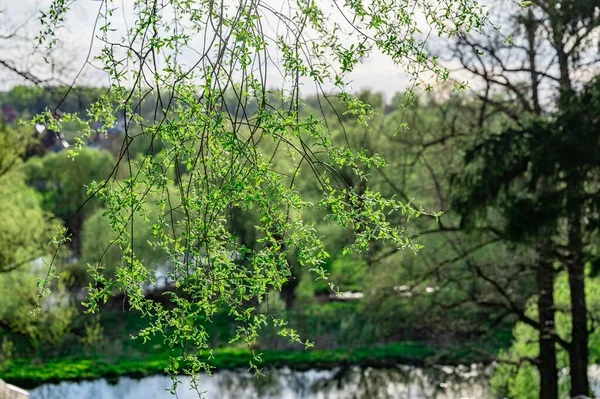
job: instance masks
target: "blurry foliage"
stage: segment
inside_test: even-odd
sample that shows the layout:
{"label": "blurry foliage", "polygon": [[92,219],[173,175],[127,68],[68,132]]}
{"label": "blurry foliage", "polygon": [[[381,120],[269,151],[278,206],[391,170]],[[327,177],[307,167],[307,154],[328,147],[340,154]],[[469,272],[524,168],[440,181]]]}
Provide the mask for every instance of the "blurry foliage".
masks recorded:
{"label": "blurry foliage", "polygon": [[32,266],[21,268],[10,273],[0,274],[0,295],[3,299],[0,304],[0,319],[9,326],[10,330],[28,337],[31,344],[36,348],[43,346],[47,349],[57,348],[65,343],[65,339],[70,332],[74,318],[77,314],[77,307],[73,305],[66,287],[68,283],[69,276],[64,274],[54,281],[52,294],[46,302],[42,311],[33,318],[32,313],[36,308],[38,295],[35,270],[41,270]]}
{"label": "blurry foliage", "polygon": [[101,201],[89,192],[89,185],[95,182],[101,184],[106,179],[118,177],[119,173],[115,160],[110,153],[96,149],[86,148],[75,158],[70,157],[67,151],[56,153],[49,153],[41,157],[37,156],[29,158],[23,165],[22,169],[30,186],[34,187],[39,197],[42,208],[61,219],[67,228],[70,246],[76,256],[81,255],[81,242],[80,238],[84,220],[101,206]]}
{"label": "blurry foliage", "polygon": [[30,185],[36,188],[40,195],[42,206],[67,223],[79,208],[83,206],[80,212],[83,219],[92,213],[101,203],[96,197],[85,203],[91,193],[88,193],[88,186],[93,182],[101,183],[110,177],[117,177],[111,174],[116,164],[114,159],[109,153],[95,149],[85,149],[80,152],[79,157],[71,158],[66,150],[59,153],[49,153],[41,157],[31,157],[23,166],[23,170]]}
{"label": "blurry foliage", "polygon": [[361,291],[363,287],[362,284],[363,280],[368,273],[368,266],[364,260],[360,259],[353,259],[348,256],[342,256],[336,258],[331,264],[330,276],[333,281],[335,281],[340,291]]}
{"label": "blurry foliage", "polygon": [[52,214],[41,209],[35,190],[27,186],[21,173],[16,171],[0,176],[0,198],[2,198],[2,206],[0,206],[0,261],[0,272],[10,271],[51,252],[52,248],[48,245],[53,233],[54,233],[59,222],[52,218]]}
{"label": "blurry foliage", "polygon": [[[116,236],[114,232],[104,217],[106,210],[100,207],[85,220],[81,234],[82,254],[78,261],[81,269],[77,277],[89,279],[87,272],[87,265],[101,263],[109,276],[114,275],[115,271],[122,261],[124,255],[122,249],[112,243]],[[151,245],[153,234],[153,220],[156,216],[149,210],[144,214],[135,214],[133,218],[134,240],[133,245],[137,256],[149,265],[155,268],[167,265],[167,254],[160,248],[156,248]],[[85,269],[84,275],[81,273]]]}
{"label": "blurry foliage", "polygon": [[[19,113],[24,113],[31,116],[35,115],[49,109],[53,110],[60,103],[59,110],[63,112],[79,112],[83,114],[106,90],[104,88],[82,87],[75,87],[70,89],[69,86],[60,86],[49,88],[38,86],[33,86],[19,85],[6,92],[0,93],[0,105],[4,105],[12,107]],[[68,91],[69,95],[65,97]]]}
{"label": "blurry foliage", "polygon": [[20,170],[22,163],[21,157],[26,149],[29,138],[24,129],[16,129],[0,124],[0,197],[1,201],[0,212],[0,272],[6,272],[22,266],[35,259],[50,252],[51,249],[48,244],[58,224],[53,218],[51,213],[43,211],[37,197],[37,191],[27,185],[25,176]]}
{"label": "blurry foliage", "polygon": [[30,146],[36,141],[35,136],[29,128],[21,127],[7,126],[2,119],[2,116],[0,112],[0,177],[16,169],[22,162],[22,157],[28,148]]}
{"label": "blurry foliage", "polygon": [[91,320],[85,324],[85,333],[81,340],[82,343],[87,351],[87,356],[92,352],[97,353],[104,348],[106,340],[105,334],[105,330],[100,321],[100,317],[95,317]]}
{"label": "blurry foliage", "polygon": [[[513,344],[509,349],[501,352],[500,363],[491,380],[492,393],[500,397],[534,399],[539,397],[539,373],[536,365],[532,364],[539,352],[538,343],[539,331],[522,322],[517,322],[513,331]],[[598,364],[600,360],[600,332],[594,329],[593,325],[600,317],[600,280],[596,278],[587,278],[586,283],[586,299],[590,316],[589,324],[592,332],[589,337],[590,359],[590,364]],[[556,278],[554,295],[557,312],[556,317],[556,325],[557,335],[570,342],[571,336],[570,294],[567,274],[563,272]],[[568,354],[561,346],[557,345],[557,364],[560,371],[569,367],[569,359]],[[569,376],[566,372],[559,380],[560,397],[569,397]],[[536,298],[532,298],[527,310],[527,314],[535,319],[537,315]],[[590,268],[588,264],[588,273]]]}

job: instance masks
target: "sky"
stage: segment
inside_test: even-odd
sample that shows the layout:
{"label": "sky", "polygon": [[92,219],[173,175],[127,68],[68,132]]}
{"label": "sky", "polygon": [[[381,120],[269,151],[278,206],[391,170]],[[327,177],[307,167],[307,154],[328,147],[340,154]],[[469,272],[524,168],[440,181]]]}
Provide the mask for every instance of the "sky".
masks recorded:
{"label": "sky", "polygon": [[[0,45],[0,58],[21,71],[31,71],[35,76],[51,80],[55,83],[71,84],[77,75],[77,85],[107,86],[109,82],[105,73],[99,70],[99,65],[85,62],[89,51],[92,57],[100,52],[101,44],[94,36],[94,24],[98,9],[103,3],[98,0],[77,0],[72,3],[70,11],[58,36],[59,42],[49,58],[51,62],[45,62],[43,49],[35,49],[35,39],[40,29],[38,18],[41,10],[47,10],[52,0],[0,0]],[[356,67],[351,76],[351,90],[356,91],[367,89],[384,94],[388,101],[396,93],[405,91],[411,84],[407,75],[386,56],[375,50],[370,57]],[[114,27],[124,32],[131,22],[132,0],[114,0],[112,4],[116,9]],[[7,90],[15,85],[23,83],[24,79],[17,74],[0,67],[0,90]],[[279,87],[283,84],[282,79],[272,72],[269,84],[270,88]],[[304,95],[315,93],[314,85],[306,85],[303,90]],[[285,0],[265,0],[275,5],[280,4]]]}
{"label": "sky", "polygon": [[[59,36],[60,41],[52,56],[54,65],[45,63],[42,50],[34,51],[34,43],[41,24],[36,20],[40,11],[48,8],[51,0],[0,0],[0,34],[0,59],[8,60],[20,69],[34,71],[36,75],[48,77],[58,75],[57,71],[62,71],[64,75],[61,80],[66,83],[73,79],[84,64],[93,34],[95,17],[101,2],[96,0],[76,0],[73,5]],[[364,63],[359,65],[352,75],[352,89],[357,90],[368,88],[374,91],[383,93],[390,99],[396,92],[403,91],[409,84],[408,77],[384,55],[375,51]],[[88,64],[78,79],[78,84],[106,85],[109,80]],[[23,79],[16,74],[10,73],[5,69],[0,69],[0,90],[6,90],[16,84],[22,83]],[[121,9],[130,7],[131,0],[115,0],[114,6]],[[124,29],[125,21],[120,18],[116,18],[118,29]],[[98,42],[92,50],[92,55],[97,54],[100,47]],[[273,77],[271,84],[278,86],[282,83]],[[1,38],[17,33],[8,39]],[[276,3],[282,0],[272,0]],[[306,91],[312,91],[307,86]]]}

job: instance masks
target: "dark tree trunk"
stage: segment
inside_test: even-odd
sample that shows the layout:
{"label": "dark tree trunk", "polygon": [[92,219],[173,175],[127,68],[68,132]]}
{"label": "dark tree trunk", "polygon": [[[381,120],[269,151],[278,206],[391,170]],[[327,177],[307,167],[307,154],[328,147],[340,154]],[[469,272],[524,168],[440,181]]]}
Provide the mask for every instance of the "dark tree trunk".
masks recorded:
{"label": "dark tree trunk", "polygon": [[[281,298],[284,300],[287,310],[290,310],[293,306],[295,299],[295,290],[299,283],[299,278],[296,271],[294,267],[294,263],[288,258],[287,267],[289,267],[289,275],[286,282],[282,285],[281,290]],[[278,232],[272,234],[275,239],[276,239],[280,246],[280,252],[282,255],[285,250],[285,246],[283,238],[283,235]]]}
{"label": "dark tree trunk", "polygon": [[587,319],[584,286],[584,268],[581,262],[573,262],[569,268],[569,282],[571,293],[572,319],[572,339],[569,352],[570,367],[571,387],[570,393],[572,398],[579,395],[589,395],[589,382],[587,373],[589,357]]}
{"label": "dark tree trunk", "polygon": [[538,28],[538,24],[536,23],[533,11],[529,8],[526,21],[526,28],[528,39],[528,55],[530,71],[531,87],[533,106],[533,110],[537,115],[541,115],[541,107],[539,99],[539,76],[536,67],[536,32]]}
{"label": "dark tree trunk", "polygon": [[572,330],[572,339],[569,351],[571,385],[570,396],[574,397],[580,395],[589,395],[589,382],[587,372],[589,358],[588,339],[587,310],[585,294],[585,269],[582,257],[583,248],[581,222],[581,209],[577,200],[577,196],[579,188],[576,177],[570,181],[567,204],[569,215],[568,234],[571,256],[568,263],[568,269],[571,300]]}
{"label": "dark tree trunk", "polygon": [[293,273],[289,279],[282,287],[281,292],[281,296],[285,303],[287,310],[290,310],[293,306],[295,299],[295,290],[299,283],[299,281]]}
{"label": "dark tree trunk", "polygon": [[540,374],[540,399],[558,399],[558,378],[556,357],[555,316],[555,308],[553,296],[554,270],[551,262],[547,259],[543,259],[538,263],[537,276],[537,280],[539,292],[538,304],[539,314],[540,335],[539,342],[539,363],[538,367]]}
{"label": "dark tree trunk", "polygon": [[[555,271],[553,263],[552,249],[552,234],[554,230],[554,225],[544,224],[539,231],[539,240],[535,246],[537,261],[536,277],[538,290],[539,338],[539,359],[538,367],[540,374],[540,399],[558,399],[558,372],[557,367],[556,344],[554,289]],[[538,182],[536,193],[538,198],[543,198],[548,188],[548,180],[543,176]]]}
{"label": "dark tree trunk", "polygon": [[68,225],[69,231],[68,231],[71,235],[70,239],[69,246],[73,253],[76,258],[80,258],[82,254],[81,244],[81,235],[83,228],[84,218],[82,214],[77,214],[70,221]]}

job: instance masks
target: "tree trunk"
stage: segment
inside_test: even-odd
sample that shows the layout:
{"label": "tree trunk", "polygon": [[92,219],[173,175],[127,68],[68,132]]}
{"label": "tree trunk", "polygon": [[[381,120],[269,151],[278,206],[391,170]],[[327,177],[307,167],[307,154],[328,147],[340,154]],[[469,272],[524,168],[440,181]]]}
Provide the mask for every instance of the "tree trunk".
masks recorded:
{"label": "tree trunk", "polygon": [[[554,226],[546,224],[539,229],[539,239],[535,247],[537,259],[537,266],[536,275],[538,292],[539,352],[539,362],[538,367],[540,374],[540,399],[558,399],[558,377],[556,349],[555,309],[554,296],[554,286],[555,272],[551,250],[552,246],[552,234],[554,230]],[[536,193],[537,198],[543,198],[548,188],[548,180],[543,176],[538,182]]]}
{"label": "tree trunk", "polygon": [[551,262],[545,258],[538,261],[537,276],[537,281],[539,292],[538,304],[539,316],[540,333],[539,344],[539,363],[538,367],[540,374],[540,399],[558,399],[558,378],[556,357],[555,316],[555,308],[553,296],[554,270]]}
{"label": "tree trunk", "polygon": [[531,7],[528,11],[525,27],[526,26],[528,41],[528,54],[530,73],[533,108],[535,114],[540,115],[541,113],[541,107],[539,99],[539,78],[536,66],[536,32],[538,27]]}
{"label": "tree trunk", "polygon": [[[286,282],[282,285],[280,294],[286,306],[286,310],[291,310],[294,304],[296,296],[295,295],[295,290],[299,283],[299,276],[297,276],[297,272],[295,272],[294,263],[290,262],[290,258],[288,256],[288,265],[290,273]],[[285,246],[284,242],[283,237],[284,236],[277,232],[276,233],[272,233],[274,238],[276,239],[280,246],[280,253],[283,253],[285,250]]]}
{"label": "tree trunk", "polygon": [[76,258],[80,258],[82,254],[82,249],[81,236],[83,228],[84,219],[83,214],[79,213],[73,217],[68,225],[69,231],[68,231],[71,235],[69,244],[71,250],[73,254]]}
{"label": "tree trunk", "polygon": [[570,395],[574,397],[580,395],[589,395],[589,384],[587,372],[589,356],[588,341],[587,308],[585,294],[585,269],[582,257],[583,248],[581,222],[581,209],[577,200],[577,194],[580,187],[577,177],[569,179],[567,206],[569,214],[568,232],[570,256],[568,267],[569,281],[571,300],[572,330],[572,338],[569,351],[571,386]]}
{"label": "tree trunk", "polygon": [[580,395],[589,395],[589,382],[587,372],[589,357],[587,320],[584,283],[584,268],[581,262],[573,262],[569,268],[569,283],[571,292],[572,320],[572,339],[569,352],[570,367],[571,387],[570,393],[572,398]]}
{"label": "tree trunk", "polygon": [[281,296],[285,303],[287,311],[288,310],[292,309],[295,301],[295,290],[299,283],[298,279],[293,273],[289,278],[289,279],[282,287],[281,292]]}

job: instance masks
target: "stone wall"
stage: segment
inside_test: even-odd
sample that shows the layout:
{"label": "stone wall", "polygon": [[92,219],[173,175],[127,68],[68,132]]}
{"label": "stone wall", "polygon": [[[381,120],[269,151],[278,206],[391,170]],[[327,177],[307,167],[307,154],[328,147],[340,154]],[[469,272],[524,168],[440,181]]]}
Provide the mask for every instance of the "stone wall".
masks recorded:
{"label": "stone wall", "polygon": [[24,399],[29,398],[29,394],[27,391],[6,383],[0,379],[0,399]]}

